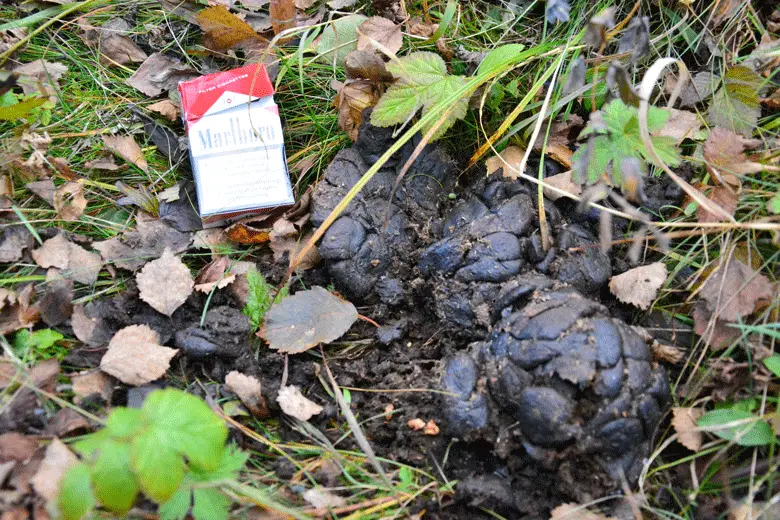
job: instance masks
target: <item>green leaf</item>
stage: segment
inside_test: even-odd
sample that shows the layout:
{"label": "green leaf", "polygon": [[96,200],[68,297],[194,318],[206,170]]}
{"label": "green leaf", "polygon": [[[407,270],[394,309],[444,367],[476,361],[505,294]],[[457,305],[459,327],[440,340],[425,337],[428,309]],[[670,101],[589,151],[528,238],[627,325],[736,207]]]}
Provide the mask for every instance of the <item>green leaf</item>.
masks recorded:
{"label": "green leaf", "polygon": [[58,504],[63,520],[79,520],[88,514],[95,507],[95,499],[91,487],[91,479],[89,467],[84,463],[78,463],[69,469],[63,477],[60,483],[60,490],[58,498]]}
{"label": "green leaf", "polygon": [[184,488],[186,489],[181,489],[172,495],[168,501],[160,505],[158,512],[160,516],[161,520],[183,520],[186,516],[191,506],[192,498],[192,493],[189,487]]}
{"label": "green leaf", "polygon": [[701,427],[715,427],[742,420],[753,419],[751,422],[728,428],[712,431],[716,436],[730,441],[734,440],[740,446],[760,446],[769,444],[774,441],[774,436],[770,425],[765,421],[758,418],[750,412],[731,408],[727,409],[715,410],[708,412],[698,419],[697,425]]}
{"label": "green leaf", "polygon": [[165,431],[149,430],[140,435],[133,440],[131,447],[130,463],[144,493],[149,497],[159,503],[167,501],[178,488],[184,477],[185,465],[182,456],[174,449],[169,446]]}
{"label": "green leaf", "polygon": [[152,392],[147,398],[142,409],[142,417],[156,432],[156,437],[161,446],[187,456],[191,465],[209,469],[215,469],[222,460],[225,442],[228,434],[227,428],[223,422],[209,407],[203,400],[190,394],[173,389]]}
{"label": "green leaf", "polygon": [[[629,158],[638,160],[642,164],[650,161],[650,157],[641,136],[637,108],[625,104],[619,99],[615,99],[603,107],[599,113],[601,117],[592,116],[586,128],[581,132],[580,137],[589,137],[590,141],[581,145],[572,158],[572,168],[576,179],[592,184],[597,183],[603,174],[609,173],[614,184],[623,188],[628,187],[623,184],[627,181],[622,174],[622,161]],[[679,151],[673,138],[652,135],[651,139],[656,152],[665,163],[676,167],[681,161]],[[648,128],[652,134],[663,128],[671,115],[668,111],[651,106],[648,112]]]}
{"label": "green leaf", "polygon": [[399,472],[399,480],[404,486],[408,486],[413,483],[414,479],[413,472],[410,467],[406,466],[402,466]]}
{"label": "green leaf", "polygon": [[247,301],[242,313],[248,316],[254,330],[258,329],[262,323],[265,315],[272,303],[272,294],[274,289],[257,270],[253,268],[247,271],[247,278],[249,289]]}
{"label": "green leaf", "polygon": [[39,97],[27,99],[13,105],[0,107],[0,120],[9,121],[14,121],[25,117],[36,108],[44,104],[47,100],[47,98]]}
{"label": "green leaf", "polygon": [[112,440],[104,443],[100,449],[100,453],[92,469],[92,474],[95,495],[104,507],[119,514],[124,514],[132,507],[139,491],[139,484],[130,467],[130,445]]}
{"label": "green leaf", "polygon": [[759,92],[763,84],[763,78],[752,70],[744,66],[735,66],[728,70],[723,79],[723,85],[714,93],[707,115],[708,121],[713,126],[721,126],[748,137],[752,135],[756,127],[761,111]]}
{"label": "green leaf", "polygon": [[[467,83],[467,78],[460,76],[452,76],[447,74],[446,64],[440,56],[431,52],[419,51],[387,64],[387,68],[397,79],[396,83],[389,87],[372,111],[370,122],[376,126],[385,127],[402,123],[408,120],[422,107],[424,115],[440,102],[450,97]],[[446,118],[439,126],[431,139],[434,140],[440,137],[457,121],[466,115],[468,107],[468,97],[464,97],[456,101]],[[427,133],[438,121],[434,121],[420,130],[423,134]]]}
{"label": "green leaf", "polygon": [[22,330],[16,333],[13,342],[13,350],[15,354],[22,358],[30,357],[34,358],[46,359],[60,355],[63,356],[68,352],[65,349],[56,347],[56,343],[65,338],[62,334],[50,329],[43,329],[33,332],[26,330]]}
{"label": "green leaf", "polygon": [[193,467],[189,476],[193,481],[213,481],[235,479],[238,472],[244,467],[249,455],[243,452],[233,445],[225,446],[221,462],[217,468],[210,470],[206,470]]}
{"label": "green leaf", "polygon": [[521,44],[507,44],[496,48],[488,53],[479,65],[475,74],[478,75],[490,71],[502,69],[514,63],[525,47]]}
{"label": "green leaf", "polygon": [[763,362],[767,369],[775,375],[775,376],[780,377],[780,354],[776,354],[764,359]]}
{"label": "green leaf", "polygon": [[224,494],[215,489],[193,489],[194,503],[192,510],[192,514],[195,520],[225,520],[228,518],[231,502]]}
{"label": "green leaf", "polygon": [[768,210],[774,214],[780,214],[780,192],[771,198],[768,203]]}
{"label": "green leaf", "polygon": [[346,55],[357,49],[357,30],[360,25],[368,19],[364,15],[353,14],[335,20],[324,29],[316,45],[317,59],[327,64],[332,64],[334,63],[338,66],[342,65]]}
{"label": "green leaf", "polygon": [[91,459],[95,453],[99,451],[103,445],[105,443],[111,439],[110,433],[106,428],[88,435],[73,444],[72,448],[86,459]]}
{"label": "green leaf", "polygon": [[140,429],[142,425],[141,418],[142,413],[140,409],[126,408],[115,408],[112,412],[107,421],[106,425],[106,429],[113,437],[117,438],[130,437]]}

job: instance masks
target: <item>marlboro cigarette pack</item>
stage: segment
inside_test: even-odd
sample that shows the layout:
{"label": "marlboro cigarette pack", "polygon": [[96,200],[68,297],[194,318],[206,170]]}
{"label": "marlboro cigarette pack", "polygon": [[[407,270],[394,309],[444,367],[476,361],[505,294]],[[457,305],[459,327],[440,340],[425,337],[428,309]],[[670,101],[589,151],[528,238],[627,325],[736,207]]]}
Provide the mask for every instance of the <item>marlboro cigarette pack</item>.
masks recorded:
{"label": "marlboro cigarette pack", "polygon": [[180,83],[178,87],[181,97],[182,115],[188,136],[190,157],[197,190],[199,210],[204,227],[218,226],[245,216],[267,212],[293,204],[294,200],[286,162],[282,129],[277,106],[273,99],[274,90],[263,64],[252,64],[235,70],[211,74]]}

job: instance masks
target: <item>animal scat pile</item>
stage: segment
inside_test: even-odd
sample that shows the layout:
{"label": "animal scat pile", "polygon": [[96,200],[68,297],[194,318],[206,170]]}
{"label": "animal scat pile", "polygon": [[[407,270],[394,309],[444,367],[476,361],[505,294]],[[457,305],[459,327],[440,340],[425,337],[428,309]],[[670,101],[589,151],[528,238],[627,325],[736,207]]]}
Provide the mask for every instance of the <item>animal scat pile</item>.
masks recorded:
{"label": "animal scat pile", "polygon": [[[487,440],[511,470],[514,458],[532,459],[540,467],[551,472],[577,461],[589,468],[594,465],[615,484],[623,473],[631,482],[637,478],[655,430],[669,399],[669,385],[664,369],[653,362],[649,347],[631,327],[610,315],[605,306],[583,295],[596,295],[612,274],[611,260],[600,252],[586,220],[546,201],[555,247],[545,253],[538,235],[538,212],[528,186],[496,176],[479,179],[452,203],[448,198],[458,169],[441,147],[428,146],[408,171],[391,202],[387,203],[399,170],[411,150],[404,149],[371,180],[324,235],[320,251],[326,269],[338,289],[357,302],[379,304],[388,319],[405,307],[432,308],[458,346],[445,361],[440,386],[450,394],[441,400],[445,434],[469,443]],[[312,220],[318,226],[390,143],[391,133],[364,123],[354,146],[338,153],[314,192]]]}

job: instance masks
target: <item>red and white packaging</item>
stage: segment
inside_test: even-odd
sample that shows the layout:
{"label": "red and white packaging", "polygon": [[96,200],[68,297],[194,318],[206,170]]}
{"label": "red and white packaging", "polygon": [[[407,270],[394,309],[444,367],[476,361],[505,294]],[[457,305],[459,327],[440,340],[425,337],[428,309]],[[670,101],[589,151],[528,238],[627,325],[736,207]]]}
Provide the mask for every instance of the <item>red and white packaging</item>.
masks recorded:
{"label": "red and white packaging", "polygon": [[251,64],[238,69],[211,74],[179,83],[183,120],[187,132],[192,168],[196,185],[199,210],[204,227],[214,227],[249,215],[269,212],[295,203],[287,167],[281,123],[277,107],[273,99],[274,90],[263,64]]}

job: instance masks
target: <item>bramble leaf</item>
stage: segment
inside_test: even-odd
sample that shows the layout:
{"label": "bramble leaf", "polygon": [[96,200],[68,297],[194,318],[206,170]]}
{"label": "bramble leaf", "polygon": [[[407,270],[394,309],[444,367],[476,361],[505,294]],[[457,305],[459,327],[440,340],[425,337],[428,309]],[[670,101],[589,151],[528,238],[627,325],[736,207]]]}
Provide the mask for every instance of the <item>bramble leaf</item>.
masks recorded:
{"label": "bramble leaf", "polygon": [[770,444],[774,439],[774,435],[770,426],[767,422],[760,419],[748,411],[732,408],[709,411],[696,421],[699,427],[716,427],[737,421],[753,420],[733,427],[717,429],[711,432],[715,435],[729,441],[734,440],[736,444],[743,446],[760,446]]}
{"label": "bramble leaf", "polygon": [[181,489],[174,493],[168,501],[160,505],[158,512],[160,516],[161,520],[183,520],[186,516],[191,506],[192,499],[191,495],[191,491],[188,487],[184,489]]}
{"label": "bramble leaf", "polygon": [[131,446],[131,457],[130,462],[133,470],[136,475],[145,494],[159,503],[167,501],[178,488],[184,477],[185,466],[184,461],[180,454],[167,445],[167,431],[149,430],[135,438]]}
{"label": "bramble leaf", "polygon": [[744,66],[735,66],[728,70],[723,78],[723,83],[713,96],[707,115],[712,126],[721,126],[748,137],[752,135],[756,127],[761,110],[759,97],[759,91],[763,83],[762,77],[750,69]]}
{"label": "bramble leaf", "polygon": [[139,491],[139,484],[132,472],[130,466],[130,445],[112,440],[104,443],[100,449],[100,453],[92,469],[92,473],[95,495],[104,507],[119,514],[125,514],[132,506]]}
{"label": "bramble leaf", "polygon": [[70,468],[65,474],[60,482],[59,507],[63,520],[79,520],[88,514],[95,507],[95,499],[91,487],[91,480],[89,467],[83,463],[79,463]]}
{"label": "bramble leaf", "polygon": [[[385,127],[402,123],[408,120],[421,108],[423,116],[438,103],[450,97],[468,81],[465,77],[448,75],[445,62],[439,55],[431,52],[419,51],[387,64],[387,69],[397,79],[396,83],[390,86],[374,108],[370,122],[376,126]],[[456,101],[446,118],[440,125],[431,140],[439,138],[458,120],[465,116],[468,108],[468,96],[463,96]],[[421,133],[426,134],[437,121],[434,121],[422,128]]]}
{"label": "bramble leaf", "polygon": [[225,520],[228,518],[231,501],[224,495],[215,489],[196,489],[193,491],[194,503],[192,510],[192,514],[195,520]]}
{"label": "bramble leaf", "polygon": [[[637,108],[625,104],[620,99],[615,99],[593,115],[585,129],[580,133],[580,138],[587,136],[591,139],[579,148],[572,157],[575,178],[581,183],[594,184],[605,174],[609,174],[612,182],[616,185],[626,189],[633,178],[624,178],[622,169],[626,159],[638,160],[642,163],[649,162],[650,158],[642,140],[640,132]],[[672,166],[678,165],[681,159],[673,137],[653,136],[652,141],[658,156],[666,163]],[[651,106],[648,113],[648,128],[651,134],[663,128],[670,115],[668,111]]]}

